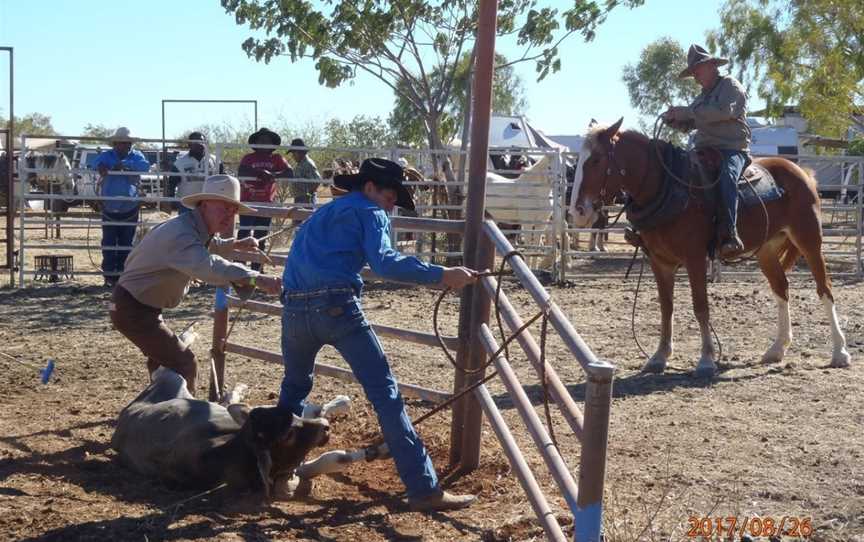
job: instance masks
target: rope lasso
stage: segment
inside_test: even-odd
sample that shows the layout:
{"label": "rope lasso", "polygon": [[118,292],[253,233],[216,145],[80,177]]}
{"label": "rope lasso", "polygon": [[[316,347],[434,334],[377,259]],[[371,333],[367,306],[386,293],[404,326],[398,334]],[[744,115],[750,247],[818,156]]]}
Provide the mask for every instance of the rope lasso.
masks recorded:
{"label": "rope lasso", "polygon": [[[503,352],[506,359],[510,360],[509,349],[510,343],[517,338],[534,323],[541,318],[540,357],[541,382],[543,391],[544,409],[549,434],[554,446],[558,447],[551,418],[551,411],[549,405],[549,393],[546,372],[546,338],[548,327],[548,318],[549,308],[544,308],[524,323],[509,336],[505,334],[503,323],[500,312],[500,300],[503,277],[506,273],[505,266],[510,259],[516,256],[522,257],[521,253],[515,249],[504,255],[497,272],[486,271],[475,273],[477,278],[489,276],[496,277],[496,289],[494,298],[495,316],[502,342],[497,351],[488,357],[487,361],[477,368],[472,369],[460,366],[444,343],[438,325],[438,315],[442,301],[451,290],[447,287],[436,299],[433,310],[433,329],[436,339],[453,367],[462,374],[471,375],[481,373],[485,371],[493,364],[495,359]],[[461,390],[445,402],[440,404],[413,422],[417,425],[490,380],[499,373],[496,370],[477,382]]]}

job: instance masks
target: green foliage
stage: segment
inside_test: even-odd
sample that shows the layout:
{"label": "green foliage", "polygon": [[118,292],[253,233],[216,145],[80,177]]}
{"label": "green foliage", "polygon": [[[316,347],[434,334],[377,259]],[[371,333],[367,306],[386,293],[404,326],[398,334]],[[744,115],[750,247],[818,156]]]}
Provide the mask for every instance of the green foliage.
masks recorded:
{"label": "green foliage", "polygon": [[114,130],[102,124],[97,124],[87,123],[80,134],[86,136],[90,136],[103,138],[111,136],[114,132]]}
{"label": "green foliage", "polygon": [[864,156],[864,138],[860,137],[851,141],[847,150],[847,155],[854,156]]}
{"label": "green foliage", "polygon": [[[663,37],[647,45],[643,50],[637,64],[627,64],[623,70],[622,80],[627,87],[632,106],[643,116],[638,120],[642,130],[651,135],[656,117],[662,113],[670,106],[689,104],[700,89],[692,78],[679,78],[678,74],[686,65],[686,52],[680,44],[670,37]],[[669,139],[676,143],[681,144],[684,138],[680,132],[664,132],[664,138]]]}
{"label": "green foliage", "polygon": [[[24,134],[38,136],[53,135],[57,135],[57,133],[52,125],[50,116],[39,113],[31,113],[21,117],[15,116],[13,130],[13,137],[17,141],[20,136]],[[8,118],[0,118],[0,129],[8,129]],[[5,137],[5,133],[2,137]]]}
{"label": "green foliage", "polygon": [[395,138],[387,122],[379,117],[374,117],[362,115],[358,115],[349,121],[345,122],[338,119],[331,119],[324,125],[324,139],[329,147],[340,148],[358,148],[371,149],[392,147],[396,143]]}
{"label": "green foliage", "polygon": [[[508,115],[523,114],[527,109],[524,86],[521,79],[515,72],[513,65],[508,63],[506,57],[496,53],[496,67],[493,82],[492,111],[498,114]],[[471,82],[471,53],[465,53],[458,63],[454,74],[450,99],[442,115],[440,125],[442,141],[448,142],[458,135],[464,121],[465,107]],[[411,105],[401,94],[396,93],[394,106],[389,121],[397,138],[401,143],[416,147],[426,146],[427,140],[424,120],[416,115]],[[431,75],[433,80],[438,80],[441,76],[440,70]]]}
{"label": "green foliage", "polygon": [[[268,62],[275,56],[287,56],[294,62],[307,58],[314,60],[321,85],[335,87],[353,79],[361,70],[376,77],[398,95],[420,119],[429,145],[440,149],[443,133],[453,125],[452,97],[454,82],[464,54],[472,50],[477,31],[478,5],[477,0],[402,0],[312,3],[301,0],[220,0],[226,12],[234,15],[237,24],[247,26],[256,34],[241,44],[248,55],[258,61]],[[561,69],[558,44],[572,34],[579,34],[589,41],[609,12],[618,5],[639,6],[645,0],[573,0],[570,9],[538,6],[539,0],[500,0],[498,11],[498,35],[513,35],[524,52],[519,61],[535,61],[538,80]],[[409,124],[401,119],[396,124]]]}
{"label": "green foliage", "polygon": [[769,116],[780,116],[785,105],[798,103],[802,114],[809,122],[808,130],[830,136],[842,136],[849,124],[849,117],[855,106],[864,100],[864,4],[859,0],[728,0],[721,10],[721,27],[709,34],[708,45],[736,63],[740,79],[754,84],[760,97],[766,99]]}

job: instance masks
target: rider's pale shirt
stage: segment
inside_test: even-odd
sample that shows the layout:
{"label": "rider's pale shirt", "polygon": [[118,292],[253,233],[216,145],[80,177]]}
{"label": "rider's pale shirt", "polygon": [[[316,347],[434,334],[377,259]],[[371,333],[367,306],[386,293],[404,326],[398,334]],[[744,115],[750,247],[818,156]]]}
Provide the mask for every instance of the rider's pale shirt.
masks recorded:
{"label": "rider's pale shirt", "polygon": [[725,150],[749,151],[751,132],[746,120],[747,108],[747,92],[735,78],[727,76],[719,76],[712,89],[705,90],[687,107],[682,109],[682,119],[688,129],[695,129],[694,144],[697,149],[707,147]]}
{"label": "rider's pale shirt", "polygon": [[380,276],[394,280],[424,284],[440,283],[444,267],[423,262],[415,257],[402,255],[392,247],[390,237],[390,221],[386,212],[361,192],[355,191],[334,200],[318,209],[299,229],[292,244],[283,275],[283,284],[286,291],[308,291],[331,287],[351,287],[359,293],[363,284],[359,273],[366,263]]}

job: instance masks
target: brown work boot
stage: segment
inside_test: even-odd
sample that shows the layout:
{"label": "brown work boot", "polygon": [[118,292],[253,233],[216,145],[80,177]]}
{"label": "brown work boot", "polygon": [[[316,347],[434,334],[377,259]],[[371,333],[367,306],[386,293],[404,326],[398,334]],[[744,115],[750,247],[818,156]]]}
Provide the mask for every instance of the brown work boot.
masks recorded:
{"label": "brown work boot", "polygon": [[407,499],[411,510],[421,512],[427,512],[453,510],[464,508],[470,505],[476,500],[476,496],[468,494],[464,495],[455,495],[445,491],[426,496]]}

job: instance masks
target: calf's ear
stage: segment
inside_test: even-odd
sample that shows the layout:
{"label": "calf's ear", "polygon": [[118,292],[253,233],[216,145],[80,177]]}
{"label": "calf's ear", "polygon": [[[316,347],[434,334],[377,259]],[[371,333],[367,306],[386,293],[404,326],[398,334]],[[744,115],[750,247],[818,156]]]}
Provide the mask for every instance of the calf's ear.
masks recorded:
{"label": "calf's ear", "polygon": [[236,423],[242,427],[246,422],[250,416],[251,408],[246,403],[236,403],[228,406],[227,409],[229,413]]}

